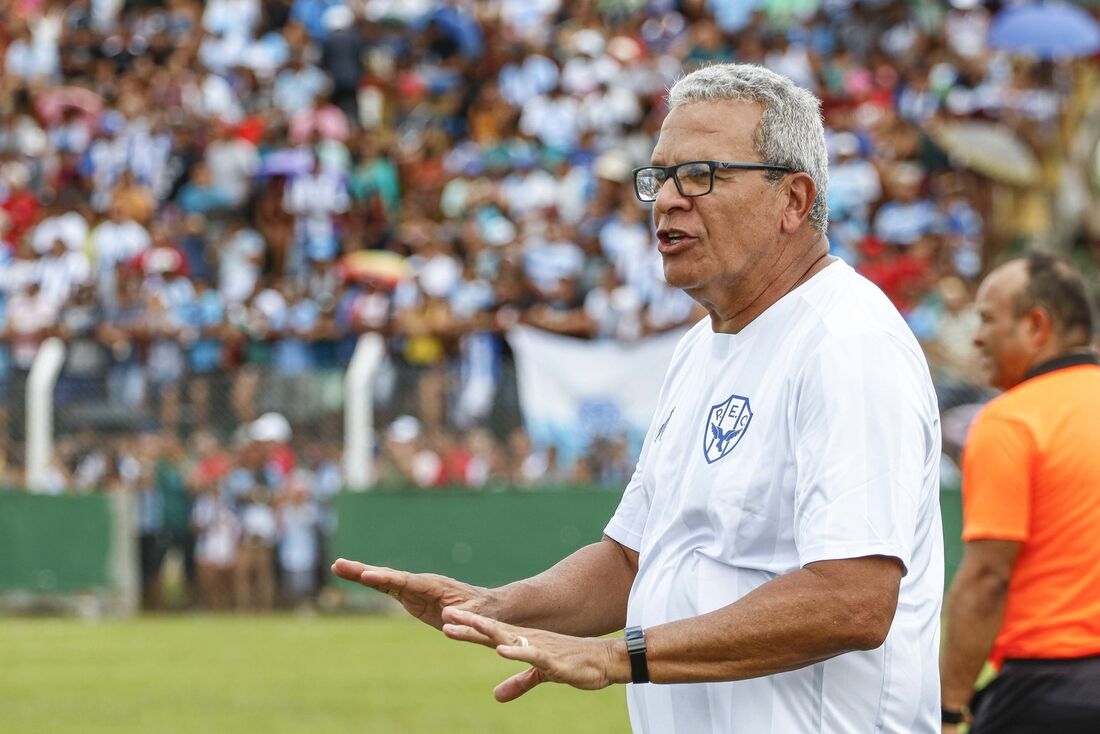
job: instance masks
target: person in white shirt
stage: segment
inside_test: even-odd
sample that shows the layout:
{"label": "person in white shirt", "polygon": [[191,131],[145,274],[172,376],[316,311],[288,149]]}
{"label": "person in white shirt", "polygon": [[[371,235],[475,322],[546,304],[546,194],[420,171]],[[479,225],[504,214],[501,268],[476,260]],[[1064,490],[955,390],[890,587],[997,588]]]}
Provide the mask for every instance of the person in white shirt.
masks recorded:
{"label": "person in white shirt", "polygon": [[94,227],[90,237],[90,249],[100,297],[105,304],[113,304],[117,301],[118,281],[118,267],[132,261],[151,246],[152,240],[148,230],[141,224],[128,217],[127,213],[119,206],[114,206],[110,209],[109,217]]}
{"label": "person in white shirt", "polygon": [[252,176],[256,173],[259,163],[259,154],[255,145],[241,137],[236,136],[233,128],[223,123],[214,124],[215,138],[207,147],[204,158],[210,171],[213,185],[224,190],[227,194],[233,208],[241,207],[249,195]]}
{"label": "person in white shirt", "polygon": [[47,253],[53,248],[55,241],[61,240],[70,251],[79,251],[84,248],[90,231],[88,221],[81,212],[75,209],[67,209],[60,206],[51,207],[51,216],[46,217],[34,228],[32,238],[35,251],[41,253]]}
{"label": "person in white shirt", "polygon": [[[485,645],[530,667],[497,686],[496,699],[507,702],[548,681],[590,690],[626,682],[633,730],[646,733],[753,732],[930,734],[939,730],[937,666],[943,575],[942,533],[938,503],[940,434],[935,394],[920,346],[884,294],[828,253],[827,158],[818,99],[786,78],[757,66],[725,64],[702,68],[675,84],[651,165],[634,170],[635,192],[651,203],[666,278],[709,312],[684,338],[674,354],[636,470],[602,539],[537,576],[491,590],[428,574],[412,574],[340,559],[334,573],[392,595],[412,614],[454,639]],[[626,637],[599,637],[626,626]]]}

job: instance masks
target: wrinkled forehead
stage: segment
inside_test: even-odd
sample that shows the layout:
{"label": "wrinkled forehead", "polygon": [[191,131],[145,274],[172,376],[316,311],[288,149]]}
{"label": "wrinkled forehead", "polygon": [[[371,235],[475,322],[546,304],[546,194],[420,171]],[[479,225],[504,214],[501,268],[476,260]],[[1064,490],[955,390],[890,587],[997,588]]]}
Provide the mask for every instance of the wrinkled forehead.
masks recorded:
{"label": "wrinkled forehead", "polygon": [[652,157],[653,163],[669,163],[702,159],[751,161],[755,159],[754,136],[764,110],[758,103],[732,100],[716,100],[687,103],[674,108],[665,118]]}

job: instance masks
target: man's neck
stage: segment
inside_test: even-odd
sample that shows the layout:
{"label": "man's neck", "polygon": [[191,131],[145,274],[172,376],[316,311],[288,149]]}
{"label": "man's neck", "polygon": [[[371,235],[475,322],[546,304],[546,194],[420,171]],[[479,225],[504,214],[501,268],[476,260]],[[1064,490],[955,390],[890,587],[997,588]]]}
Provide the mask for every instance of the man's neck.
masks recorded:
{"label": "man's neck", "polygon": [[1088,346],[1079,344],[1075,345],[1062,347],[1057,350],[1044,352],[1045,356],[1037,357],[1031,364],[1023,376],[1021,382],[1064,368],[1087,364],[1098,364],[1097,356]]}
{"label": "man's neck", "polygon": [[724,311],[717,304],[701,302],[710,315],[714,333],[738,333],[784,296],[810,279],[837,259],[828,254],[828,242],[824,235],[819,234],[813,244],[805,250],[803,255],[790,263],[784,268],[748,303],[741,307]]}

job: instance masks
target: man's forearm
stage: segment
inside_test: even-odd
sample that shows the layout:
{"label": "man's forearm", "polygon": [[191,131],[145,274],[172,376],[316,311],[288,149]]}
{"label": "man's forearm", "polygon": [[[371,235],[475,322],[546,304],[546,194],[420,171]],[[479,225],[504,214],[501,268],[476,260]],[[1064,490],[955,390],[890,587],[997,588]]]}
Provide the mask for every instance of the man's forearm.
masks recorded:
{"label": "man's forearm", "polygon": [[[845,580],[805,568],[772,580],[736,602],[707,614],[646,629],[648,667],[653,683],[679,683],[746,679],[797,669],[849,651],[871,649],[881,644],[889,629],[896,605],[900,566],[890,559],[879,558],[829,562],[851,564],[844,570]],[[629,666],[617,670],[617,680],[629,680]],[[864,571],[874,582],[861,584],[858,580]],[[620,659],[625,658],[625,643],[622,648]]]}
{"label": "man's forearm", "polygon": [[941,700],[945,707],[955,709],[967,705],[973,694],[974,685],[989,655],[1003,620],[1007,589],[1004,581],[968,568],[964,562],[953,584],[948,598],[947,625],[941,659]]}
{"label": "man's forearm", "polygon": [[636,571],[636,555],[608,538],[600,542],[585,546],[539,575],[492,590],[491,599],[484,612],[489,616],[513,624],[578,636],[597,636],[621,629],[625,623],[627,600]]}

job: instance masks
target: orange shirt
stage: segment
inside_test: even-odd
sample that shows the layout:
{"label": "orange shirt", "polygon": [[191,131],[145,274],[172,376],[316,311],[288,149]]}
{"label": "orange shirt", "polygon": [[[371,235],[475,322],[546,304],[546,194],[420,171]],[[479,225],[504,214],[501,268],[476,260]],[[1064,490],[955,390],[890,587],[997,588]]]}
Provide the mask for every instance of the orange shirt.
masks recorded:
{"label": "orange shirt", "polygon": [[998,667],[1004,658],[1069,658],[1100,654],[1100,368],[1095,359],[1072,355],[1040,366],[1039,373],[990,402],[979,414],[969,432],[963,458],[964,540],[989,539],[1020,541],[1022,545],[1010,581],[1003,626],[997,636],[991,658]]}

